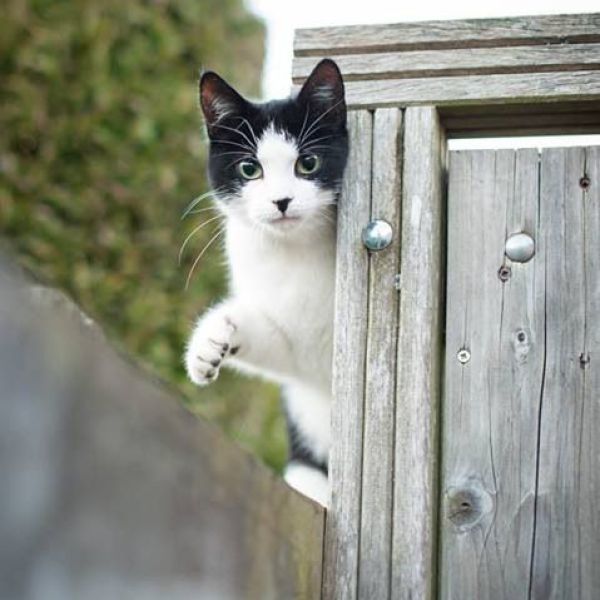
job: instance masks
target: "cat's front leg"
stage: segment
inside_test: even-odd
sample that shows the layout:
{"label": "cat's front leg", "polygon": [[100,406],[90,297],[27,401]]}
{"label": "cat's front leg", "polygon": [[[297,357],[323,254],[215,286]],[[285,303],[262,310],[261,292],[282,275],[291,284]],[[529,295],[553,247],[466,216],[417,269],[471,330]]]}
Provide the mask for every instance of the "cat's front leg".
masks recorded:
{"label": "cat's front leg", "polygon": [[208,311],[198,320],[187,346],[185,357],[185,365],[189,378],[198,385],[207,385],[216,379],[223,361],[238,351],[240,343],[235,313],[230,302],[224,302]]}

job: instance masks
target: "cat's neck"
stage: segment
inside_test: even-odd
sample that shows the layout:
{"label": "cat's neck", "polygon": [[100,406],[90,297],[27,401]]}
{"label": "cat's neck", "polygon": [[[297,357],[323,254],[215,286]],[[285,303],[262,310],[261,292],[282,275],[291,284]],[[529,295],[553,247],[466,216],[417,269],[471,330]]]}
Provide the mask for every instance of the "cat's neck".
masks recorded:
{"label": "cat's neck", "polygon": [[275,233],[248,223],[236,216],[228,215],[226,219],[227,248],[236,247],[254,253],[294,252],[311,253],[316,250],[321,253],[325,247],[335,249],[335,242],[336,232],[333,217],[329,220],[324,220],[316,225],[306,226],[301,225],[295,228]]}

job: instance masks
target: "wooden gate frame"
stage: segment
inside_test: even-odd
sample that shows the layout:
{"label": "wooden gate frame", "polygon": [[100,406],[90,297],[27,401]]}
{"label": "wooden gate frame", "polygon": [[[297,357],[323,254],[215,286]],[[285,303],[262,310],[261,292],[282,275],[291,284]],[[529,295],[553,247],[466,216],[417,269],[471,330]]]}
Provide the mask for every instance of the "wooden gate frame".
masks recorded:
{"label": "wooden gate frame", "polygon": [[[330,458],[332,501],[327,515],[323,585],[323,598],[434,598],[437,591],[437,521],[439,509],[439,429],[443,355],[445,239],[445,162],[448,137],[495,135],[600,132],[600,14],[585,14],[326,28],[298,30],[294,41],[293,81],[300,84],[320,57],[335,58],[346,80],[351,151],[338,218],[338,227],[332,428],[334,440]],[[386,218],[397,233],[389,250],[369,254],[361,244],[361,230],[373,218]]]}

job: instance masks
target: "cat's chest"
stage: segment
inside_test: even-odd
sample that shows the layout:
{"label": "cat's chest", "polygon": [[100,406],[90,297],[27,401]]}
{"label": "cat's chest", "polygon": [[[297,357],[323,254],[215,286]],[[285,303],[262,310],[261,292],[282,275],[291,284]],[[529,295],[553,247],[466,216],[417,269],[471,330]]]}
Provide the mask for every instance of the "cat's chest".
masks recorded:
{"label": "cat's chest", "polygon": [[333,312],[333,300],[335,269],[334,241],[326,238],[314,240],[313,244],[289,246],[282,244],[269,245],[263,241],[254,245],[240,244],[241,240],[231,240],[228,250],[232,292],[235,296],[253,304],[294,337],[302,337],[311,331],[325,335],[331,327]]}

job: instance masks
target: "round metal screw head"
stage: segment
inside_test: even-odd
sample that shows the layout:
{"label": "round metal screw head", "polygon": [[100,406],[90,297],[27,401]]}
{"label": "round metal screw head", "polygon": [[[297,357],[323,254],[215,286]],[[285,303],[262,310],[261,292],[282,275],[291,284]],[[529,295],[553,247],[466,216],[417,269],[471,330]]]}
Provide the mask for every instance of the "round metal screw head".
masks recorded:
{"label": "round metal screw head", "polygon": [[457,356],[458,361],[462,364],[466,364],[470,359],[471,355],[469,350],[465,348],[463,348],[458,351]]}
{"label": "round metal screw head", "polygon": [[525,233],[517,233],[508,237],[505,244],[505,255],[512,261],[522,263],[528,262],[535,255],[535,243],[532,237]]}
{"label": "round metal screw head", "polygon": [[391,225],[386,221],[382,219],[374,219],[368,223],[362,232],[362,242],[367,249],[371,251],[379,251],[385,249],[391,244],[393,237],[393,230]]}

